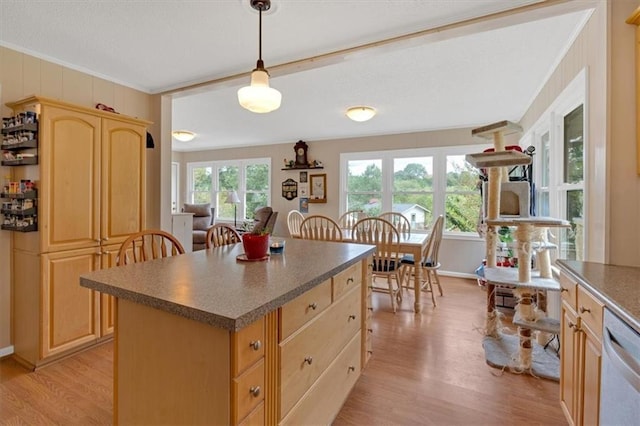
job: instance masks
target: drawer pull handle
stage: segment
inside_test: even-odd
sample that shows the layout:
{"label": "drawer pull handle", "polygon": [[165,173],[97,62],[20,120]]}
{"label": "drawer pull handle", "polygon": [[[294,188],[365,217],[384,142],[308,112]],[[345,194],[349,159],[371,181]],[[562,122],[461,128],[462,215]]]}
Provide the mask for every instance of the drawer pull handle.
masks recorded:
{"label": "drawer pull handle", "polygon": [[570,322],[569,321],[569,325],[568,323],[569,328],[573,329],[574,332],[580,331],[579,330],[577,326],[577,324]]}
{"label": "drawer pull handle", "polygon": [[373,329],[372,328],[368,328],[367,330],[369,333],[373,333]]}
{"label": "drawer pull handle", "polygon": [[305,357],[304,362],[305,363],[309,365],[311,365],[313,361],[313,358],[309,356],[310,357]]}
{"label": "drawer pull handle", "polygon": [[584,312],[590,313],[591,313],[591,312],[590,308],[585,308],[584,306],[580,306],[580,313],[586,313]]}
{"label": "drawer pull handle", "polygon": [[349,365],[348,370],[351,372],[355,371],[355,367],[354,366],[350,366]]}
{"label": "drawer pull handle", "polygon": [[307,306],[313,310],[316,310],[317,309],[317,305],[315,302],[310,304]]}
{"label": "drawer pull handle", "polygon": [[354,282],[354,279],[351,277],[347,279],[346,284],[349,285],[349,284]]}
{"label": "drawer pull handle", "polygon": [[369,354],[373,354],[373,351],[371,350],[367,350],[368,355]]}
{"label": "drawer pull handle", "polygon": [[369,307],[367,308],[369,311],[373,311],[374,310],[373,307]]}
{"label": "drawer pull handle", "polygon": [[250,388],[250,393],[253,397],[257,397],[259,396],[261,391],[260,386],[254,386]]}
{"label": "drawer pull handle", "polygon": [[261,341],[259,340],[255,340],[257,341],[253,341],[248,345],[255,351],[256,351],[260,350],[261,346]]}
{"label": "drawer pull handle", "polygon": [[562,287],[561,287],[561,293],[566,292],[570,291],[566,288]]}
{"label": "drawer pull handle", "polygon": [[356,319],[356,315],[352,315],[354,314],[351,315],[350,314],[348,319],[350,320],[354,320]]}

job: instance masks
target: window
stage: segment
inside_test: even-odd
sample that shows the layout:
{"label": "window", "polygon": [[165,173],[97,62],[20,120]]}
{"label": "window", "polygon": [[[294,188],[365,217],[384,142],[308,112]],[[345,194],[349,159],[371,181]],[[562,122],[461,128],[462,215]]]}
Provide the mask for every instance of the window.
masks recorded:
{"label": "window", "polygon": [[347,170],[346,182],[347,180],[346,207],[343,211],[360,210],[366,211],[371,215],[379,215],[382,211],[382,159],[372,159],[362,160],[354,159],[347,162],[346,168]]}
{"label": "window", "polygon": [[[270,172],[271,166],[269,158],[259,159],[208,162],[204,163],[187,163],[188,189],[187,199],[192,203],[211,203],[216,209],[216,218],[232,221],[236,210],[239,220],[253,220],[253,212],[260,207],[270,205]],[[229,192],[236,190],[241,203],[235,205],[226,202]]]}
{"label": "window", "polygon": [[457,232],[472,232],[476,230],[479,214],[482,208],[482,200],[478,188],[478,170],[465,161],[465,155],[446,155],[446,179],[445,210],[446,214],[445,218],[446,230]]}
{"label": "window", "polygon": [[466,153],[479,152],[490,146],[473,145],[441,148],[428,148],[406,150],[341,154],[341,193],[340,208],[342,212],[349,210],[362,210],[371,216],[387,211],[401,212],[409,219],[412,229],[420,231],[428,228],[436,215],[445,214],[447,232],[475,234],[481,200],[478,188],[478,171],[466,163],[465,158]]}
{"label": "window", "polygon": [[584,182],[585,122],[585,74],[583,70],[565,90],[532,128],[531,132],[523,138],[536,147],[536,155],[534,155],[534,180],[536,184],[536,211],[538,215],[565,219],[570,222],[571,227],[551,231],[557,237],[558,257],[566,259],[581,260],[585,259],[584,252],[585,233],[584,222],[584,202],[585,186]]}

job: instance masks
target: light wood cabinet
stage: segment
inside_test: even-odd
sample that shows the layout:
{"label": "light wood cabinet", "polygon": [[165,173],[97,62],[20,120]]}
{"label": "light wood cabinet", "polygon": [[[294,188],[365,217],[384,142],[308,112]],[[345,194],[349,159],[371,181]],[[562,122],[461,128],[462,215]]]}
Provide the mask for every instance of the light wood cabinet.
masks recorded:
{"label": "light wood cabinet", "polygon": [[602,345],[603,304],[585,289],[563,273],[560,280],[562,289],[562,311],[560,345],[561,351],[560,402],[564,413],[570,425],[595,425],[599,423],[600,388]]}
{"label": "light wood cabinet", "polygon": [[[357,263],[345,280],[341,273],[303,293],[279,308],[238,331],[230,331],[123,299],[116,299],[116,309],[119,328],[117,334],[115,392],[115,422],[119,424],[152,424],[156,423],[258,425],[271,424],[331,424],[361,373],[367,358],[362,354],[365,335],[362,326],[368,300],[363,300],[371,284],[367,266],[372,262],[370,258]],[[335,293],[336,284],[340,287],[351,277],[348,289]],[[283,329],[291,332],[285,336],[280,334]],[[316,309],[309,307],[315,303]]]}
{"label": "light wood cabinet", "polygon": [[[119,245],[131,234],[145,228],[145,158],[147,122],[124,116],[39,97],[33,97],[7,105],[15,111],[35,111],[39,122],[39,165],[22,168],[17,177],[30,179],[35,182],[39,197],[38,203],[39,227],[37,232],[13,236],[14,269],[13,274],[14,287],[23,287],[28,290],[14,292],[14,304],[21,307],[14,310],[14,347],[17,358],[30,367],[39,366],[112,335],[114,323],[114,299],[79,286],[79,275],[98,269],[114,266]],[[38,347],[34,347],[35,336],[41,336]],[[18,325],[27,317],[30,326]],[[31,321],[37,315],[38,321]]]}

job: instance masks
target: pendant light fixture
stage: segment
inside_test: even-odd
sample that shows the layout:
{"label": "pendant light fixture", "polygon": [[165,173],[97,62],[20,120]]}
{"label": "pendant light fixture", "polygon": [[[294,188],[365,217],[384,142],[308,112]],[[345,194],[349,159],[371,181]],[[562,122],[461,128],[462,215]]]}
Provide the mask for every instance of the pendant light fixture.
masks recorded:
{"label": "pendant light fixture", "polygon": [[281,103],[281,93],[276,89],[269,87],[269,75],[262,60],[262,12],[270,10],[271,4],[271,0],[249,0],[252,8],[258,10],[259,14],[259,56],[256,67],[252,72],[250,86],[246,86],[238,90],[238,99],[241,106],[252,112],[259,113],[267,113],[275,110],[279,108]]}

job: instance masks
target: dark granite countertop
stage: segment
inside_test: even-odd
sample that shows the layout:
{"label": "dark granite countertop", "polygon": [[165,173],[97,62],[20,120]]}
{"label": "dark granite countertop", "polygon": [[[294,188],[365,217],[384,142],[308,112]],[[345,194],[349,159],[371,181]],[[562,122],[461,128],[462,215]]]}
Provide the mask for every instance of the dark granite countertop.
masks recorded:
{"label": "dark granite countertop", "polygon": [[579,284],[587,288],[598,298],[614,313],[626,322],[640,334],[640,267],[620,266],[597,263],[566,260],[558,260],[557,263],[561,269],[575,278]]}
{"label": "dark granite countertop", "polygon": [[298,239],[286,239],[284,254],[273,254],[268,261],[244,262],[236,260],[236,256],[243,253],[242,244],[238,244],[140,263],[97,271],[80,276],[80,285],[95,290],[229,330],[239,330],[336,274],[373,253],[374,246],[357,244],[315,241]]}

